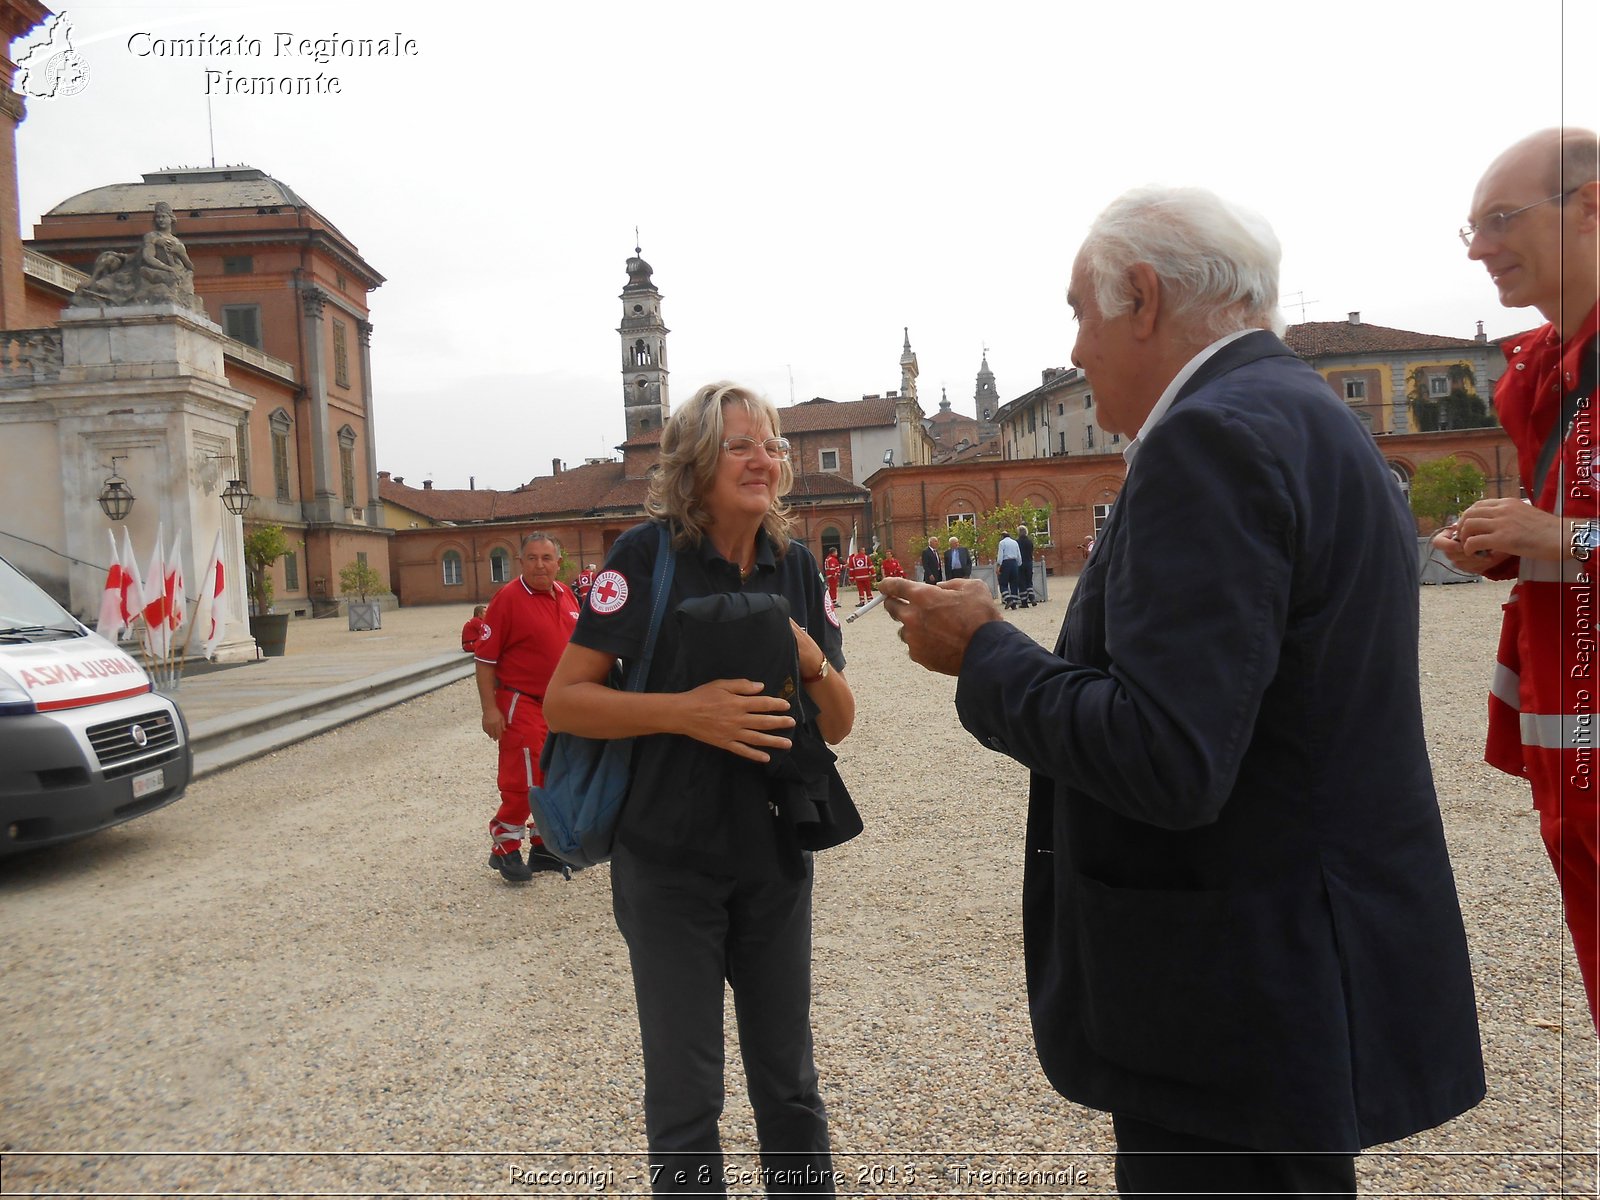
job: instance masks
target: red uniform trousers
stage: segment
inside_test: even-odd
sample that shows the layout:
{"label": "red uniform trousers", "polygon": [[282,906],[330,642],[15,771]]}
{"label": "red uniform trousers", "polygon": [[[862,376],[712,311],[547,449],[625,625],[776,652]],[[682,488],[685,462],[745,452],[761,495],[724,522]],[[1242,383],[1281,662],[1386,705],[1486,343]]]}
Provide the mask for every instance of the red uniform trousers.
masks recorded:
{"label": "red uniform trousers", "polygon": [[1597,969],[1600,965],[1600,870],[1600,822],[1594,808],[1587,808],[1563,815],[1555,811],[1540,811],[1540,832],[1559,882],[1566,922],[1572,938],[1592,1018],[1600,1032],[1600,1009],[1597,1005]]}
{"label": "red uniform trousers", "polygon": [[532,696],[496,686],[496,705],[506,719],[506,727],[500,738],[497,783],[501,796],[501,805],[489,827],[496,855],[520,851],[522,837],[529,835],[534,846],[543,843],[530,823],[529,793],[532,787],[543,782],[539,761],[547,732],[541,701]]}

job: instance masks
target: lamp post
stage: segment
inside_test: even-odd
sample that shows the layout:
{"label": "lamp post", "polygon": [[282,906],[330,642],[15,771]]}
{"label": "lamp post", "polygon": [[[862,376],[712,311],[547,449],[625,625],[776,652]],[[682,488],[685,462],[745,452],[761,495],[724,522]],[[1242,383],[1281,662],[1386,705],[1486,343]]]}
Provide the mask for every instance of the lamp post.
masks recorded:
{"label": "lamp post", "polygon": [[[239,478],[229,479],[220,497],[227,511],[236,516],[243,517],[248,510],[254,499],[253,495]],[[206,456],[208,460],[227,461],[232,465],[235,461],[234,456],[212,454]]]}
{"label": "lamp post", "polygon": [[116,472],[115,463],[120,459],[125,460],[127,456],[113,455],[109,469],[111,473],[97,497],[97,502],[108,519],[114,522],[120,522],[125,520],[132,508],[136,498],[125,480]]}
{"label": "lamp post", "polygon": [[222,493],[222,500],[224,505],[230,513],[240,517],[244,516],[253,500],[253,496],[239,479],[231,479]]}

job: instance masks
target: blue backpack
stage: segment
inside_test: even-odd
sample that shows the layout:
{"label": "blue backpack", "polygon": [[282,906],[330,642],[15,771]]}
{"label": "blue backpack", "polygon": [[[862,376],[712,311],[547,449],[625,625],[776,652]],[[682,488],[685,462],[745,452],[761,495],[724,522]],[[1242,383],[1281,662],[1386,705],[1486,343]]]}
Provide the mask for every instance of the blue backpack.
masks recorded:
{"label": "blue backpack", "polygon": [[[598,739],[553,732],[548,734],[539,760],[545,783],[531,789],[529,802],[533,820],[546,849],[574,870],[607,862],[612,853],[615,835],[631,778],[633,738]],[[675,555],[666,523],[659,524],[660,540],[652,586],[650,623],[642,652],[627,675],[625,690],[642,691],[647,679],[674,572]]]}

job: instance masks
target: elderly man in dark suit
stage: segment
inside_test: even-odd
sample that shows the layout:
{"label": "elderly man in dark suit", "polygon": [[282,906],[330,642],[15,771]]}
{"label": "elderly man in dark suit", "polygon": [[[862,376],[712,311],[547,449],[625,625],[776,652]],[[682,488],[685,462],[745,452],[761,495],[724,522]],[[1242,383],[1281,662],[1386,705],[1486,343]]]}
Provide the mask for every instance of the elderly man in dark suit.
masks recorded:
{"label": "elderly man in dark suit", "polygon": [[943,561],[945,579],[949,580],[971,578],[973,562],[971,551],[961,545],[958,536],[952,534],[949,538]]}
{"label": "elderly man in dark suit", "polygon": [[1072,358],[1093,385],[1101,425],[1129,437],[1127,480],[1078,583],[1053,653],[1007,622],[980,584],[891,582],[884,590],[915,662],[958,677],[956,711],[974,737],[1031,768],[1023,915],[1030,1005],[1040,1062],[1062,1095],[1113,1114],[1123,1191],[1353,1194],[1355,1153],[1441,1123],[1475,1105],[1485,1088],[1466,941],[1424,741],[1417,664],[1418,604],[1414,523],[1372,439],[1321,378],[1276,337],[1279,245],[1266,223],[1196,189],[1145,188],[1121,197],[1095,221],[1074,265],[1067,299],[1080,326]]}
{"label": "elderly man in dark suit", "polygon": [[938,537],[929,536],[927,547],[921,552],[921,566],[924,582],[935,584],[942,581],[943,577]]}

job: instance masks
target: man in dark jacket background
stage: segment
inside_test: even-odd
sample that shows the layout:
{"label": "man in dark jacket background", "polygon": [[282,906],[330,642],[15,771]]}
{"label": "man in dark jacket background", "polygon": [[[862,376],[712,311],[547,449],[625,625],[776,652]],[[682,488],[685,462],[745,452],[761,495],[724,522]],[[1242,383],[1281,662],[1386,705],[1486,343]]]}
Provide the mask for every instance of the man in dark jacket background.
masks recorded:
{"label": "man in dark jacket background", "polygon": [[1276,337],[1279,246],[1267,223],[1196,189],[1145,188],[1119,198],[1096,220],[1074,263],[1067,299],[1080,326],[1072,358],[1093,385],[1101,426],[1129,438],[1127,478],[1077,585],[1053,654],[1004,620],[982,584],[887,582],[888,608],[918,664],[958,677],[956,712],[977,739],[1031,768],[1023,915],[1030,1007],[1039,1056],[1050,1082],[1068,1099],[1113,1113],[1122,1191],[1353,1194],[1355,1152],[1439,1124],[1475,1105],[1485,1088],[1466,941],[1424,742],[1417,663],[1418,604],[1414,523],[1372,439],[1321,378]]}
{"label": "man in dark jacket background", "polygon": [[929,583],[939,583],[943,578],[939,541],[938,537],[929,537],[927,546],[921,553],[921,567],[923,574],[923,581]]}
{"label": "man in dark jacket background", "polygon": [[973,561],[971,551],[961,545],[958,536],[952,534],[949,538],[943,561],[944,578],[948,580],[967,578],[971,578]]}

